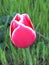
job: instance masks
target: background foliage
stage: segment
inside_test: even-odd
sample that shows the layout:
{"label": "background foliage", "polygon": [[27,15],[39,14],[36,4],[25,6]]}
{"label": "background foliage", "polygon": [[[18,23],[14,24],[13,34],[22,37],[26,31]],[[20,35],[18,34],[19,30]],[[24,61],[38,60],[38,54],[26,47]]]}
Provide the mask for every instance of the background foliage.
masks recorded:
{"label": "background foliage", "polygon": [[[49,30],[49,0],[0,0],[0,65],[49,65],[49,38],[48,40],[49,36],[49,32],[48,34]],[[16,48],[16,47],[12,45],[12,43],[10,39],[9,32],[9,26],[12,19],[15,15],[17,13],[21,13],[19,14],[28,13],[34,25],[35,29],[35,30],[47,37],[47,40],[45,37],[45,39],[39,35],[37,35],[37,37],[36,41],[33,45],[28,48],[24,49]]]}

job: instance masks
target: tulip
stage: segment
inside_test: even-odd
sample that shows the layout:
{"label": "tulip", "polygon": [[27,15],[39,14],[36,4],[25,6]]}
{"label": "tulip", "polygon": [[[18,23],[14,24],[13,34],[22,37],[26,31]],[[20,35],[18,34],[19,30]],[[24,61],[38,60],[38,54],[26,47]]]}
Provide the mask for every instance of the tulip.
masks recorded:
{"label": "tulip", "polygon": [[36,38],[36,33],[33,25],[28,14],[21,14],[23,15],[19,14],[16,14],[14,18],[12,20],[10,26],[10,36],[11,40],[14,45],[15,46],[19,48],[26,48],[30,46],[35,42]]}

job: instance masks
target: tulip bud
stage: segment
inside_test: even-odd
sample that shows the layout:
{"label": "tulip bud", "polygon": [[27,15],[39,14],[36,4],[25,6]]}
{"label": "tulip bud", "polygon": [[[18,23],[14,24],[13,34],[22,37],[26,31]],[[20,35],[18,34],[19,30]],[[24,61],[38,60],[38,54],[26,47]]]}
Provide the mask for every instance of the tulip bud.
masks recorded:
{"label": "tulip bud", "polygon": [[21,14],[16,14],[16,15],[11,22],[10,27],[10,37],[12,42],[16,47],[21,48],[26,48],[33,44],[35,42],[36,38],[36,33],[34,29],[34,27],[28,14],[24,14],[20,15]]}

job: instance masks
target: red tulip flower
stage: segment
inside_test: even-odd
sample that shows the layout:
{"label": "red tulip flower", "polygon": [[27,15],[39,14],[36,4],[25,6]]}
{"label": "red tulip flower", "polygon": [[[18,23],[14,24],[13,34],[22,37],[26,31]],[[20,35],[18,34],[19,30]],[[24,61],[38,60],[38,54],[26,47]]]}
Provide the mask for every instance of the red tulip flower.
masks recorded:
{"label": "red tulip flower", "polygon": [[26,48],[34,43],[36,39],[36,33],[34,29],[34,27],[32,23],[28,14],[24,14],[20,15],[21,14],[16,14],[16,15],[11,22],[10,27],[10,36],[11,40],[16,47],[21,48]]}

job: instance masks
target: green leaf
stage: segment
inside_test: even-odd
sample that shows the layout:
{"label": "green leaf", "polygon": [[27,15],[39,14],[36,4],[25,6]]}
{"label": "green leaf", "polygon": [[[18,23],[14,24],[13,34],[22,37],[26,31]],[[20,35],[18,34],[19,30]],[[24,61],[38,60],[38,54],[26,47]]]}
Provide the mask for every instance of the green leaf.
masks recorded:
{"label": "green leaf", "polygon": [[5,27],[4,26],[0,28],[0,42],[4,42],[6,32],[5,31]]}
{"label": "green leaf", "polygon": [[0,25],[2,25],[6,23],[7,17],[8,16],[1,16],[0,19]]}
{"label": "green leaf", "polygon": [[7,45],[6,44],[5,42],[1,43],[0,42],[0,47],[3,51],[5,49]]}

